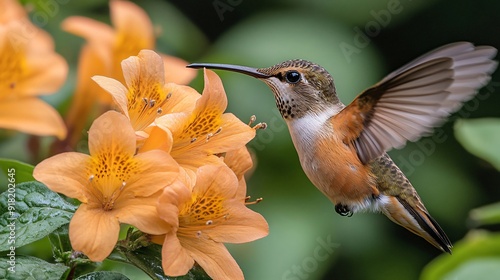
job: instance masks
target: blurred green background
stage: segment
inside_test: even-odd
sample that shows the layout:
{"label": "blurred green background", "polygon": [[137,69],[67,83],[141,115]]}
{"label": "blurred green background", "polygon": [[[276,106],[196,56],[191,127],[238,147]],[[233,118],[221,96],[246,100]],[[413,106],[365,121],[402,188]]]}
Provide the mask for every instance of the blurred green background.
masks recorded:
{"label": "blurred green background", "polygon": [[[257,67],[266,67],[288,59],[299,58],[307,59],[323,65],[334,77],[341,100],[348,103],[360,92],[403,64],[432,49],[456,41],[469,41],[479,45],[491,45],[499,49],[500,2],[491,0],[471,1],[438,0],[426,1],[397,0],[323,1],[278,0],[274,1],[255,0],[162,1],[133,1],[146,10],[159,32],[157,46],[159,51],[180,57],[190,62],[209,62],[238,64]],[[256,156],[256,167],[248,183],[248,193],[253,197],[264,197],[264,202],[251,207],[264,215],[270,226],[270,236],[248,244],[228,246],[248,279],[418,279],[424,266],[442,253],[423,240],[391,222],[381,214],[357,214],[349,218],[339,216],[330,202],[310,183],[301,169],[286,126],[275,107],[271,91],[260,81],[236,73],[218,72],[223,80],[229,101],[229,110],[245,122],[254,114],[269,125],[268,130],[260,131],[249,146]],[[440,224],[453,242],[462,239],[472,227],[468,217],[470,209],[498,201],[500,196],[500,175],[490,164],[468,153],[454,138],[453,123],[460,118],[500,117],[500,73],[495,73],[489,88],[482,89],[480,97],[469,102],[438,131],[441,141],[435,141],[430,137],[389,153],[413,183],[431,214]],[[60,7],[40,26],[54,35],[57,51],[67,59],[71,69],[67,83],[60,92],[44,99],[58,108],[64,107],[74,88],[76,63],[82,39],[59,30],[60,21],[71,15],[82,15],[109,22],[109,10],[107,1],[52,0]],[[31,137],[17,133],[1,132],[0,156],[37,164],[37,159],[31,158],[26,147]],[[51,254],[46,239],[18,250],[50,260]],[[117,269],[124,270],[135,279],[143,276],[136,271],[118,264]],[[45,1],[23,1],[34,5],[35,9],[43,10]],[[204,87],[199,76],[191,85],[200,91]],[[326,243],[333,243],[327,250],[321,245]],[[492,264],[500,267],[498,257]],[[488,230],[498,230],[494,225]]]}

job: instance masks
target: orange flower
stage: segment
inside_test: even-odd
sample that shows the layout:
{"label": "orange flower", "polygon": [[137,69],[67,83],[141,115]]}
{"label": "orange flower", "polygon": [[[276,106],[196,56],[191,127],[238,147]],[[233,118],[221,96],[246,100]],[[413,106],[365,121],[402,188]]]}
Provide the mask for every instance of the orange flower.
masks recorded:
{"label": "orange flower", "polygon": [[30,22],[26,16],[26,13],[24,9],[19,3],[19,1],[15,0],[0,0],[0,7],[2,7],[0,10],[0,24],[4,24],[14,20],[22,20]]}
{"label": "orange flower", "polygon": [[[93,110],[96,100],[100,101],[102,110],[107,110],[112,103],[110,96],[94,83],[89,80],[95,75],[102,75],[116,79],[123,83],[124,81],[120,67],[121,61],[137,53],[143,49],[155,49],[155,37],[153,25],[144,10],[129,1],[110,1],[110,14],[113,27],[89,18],[78,16],[72,16],[63,21],[62,26],[64,30],[87,39],[87,44],[83,47],[79,62],[77,87],[73,101],[66,117],[66,123],[71,133],[63,146],[75,147],[80,138],[85,127],[86,120]],[[164,77],[167,81],[180,84],[186,84],[195,77],[196,72],[185,67],[187,63],[182,59],[162,54],[163,63],[167,66]]]}
{"label": "orange flower", "polygon": [[41,100],[36,96],[52,93],[58,90],[65,80],[68,69],[67,65],[63,58],[54,51],[54,44],[49,34],[30,23],[19,4],[4,0],[1,15],[5,17],[0,20],[0,127],[17,130],[37,135],[54,135],[61,139],[66,136],[66,130],[61,118],[56,110]]}
{"label": "orange flower", "polygon": [[176,276],[185,275],[193,265],[195,261],[214,279],[244,279],[240,268],[222,243],[240,243],[249,242],[264,237],[268,234],[268,224],[262,216],[246,207],[244,193],[238,191],[238,180],[232,170],[225,166],[203,166],[198,169],[196,183],[192,191],[181,182],[177,181],[165,189],[158,202],[158,212],[161,218],[168,223],[169,227],[163,243],[162,252],[162,264],[165,275]]}
{"label": "orange flower", "polygon": [[171,83],[165,84],[164,64],[160,55],[150,50],[141,50],[138,56],[132,56],[122,61],[123,73],[127,87],[118,81],[114,79],[102,76],[94,76],[93,79],[95,81],[112,96],[119,109],[129,118],[133,128],[137,132],[144,137],[148,137],[143,131],[154,122],[156,118],[162,115],[177,112],[188,111],[192,110],[196,101],[200,96],[195,90],[189,87]]}
{"label": "orange flower", "polygon": [[239,180],[244,179],[244,175],[252,169],[253,163],[251,155],[246,146],[244,146],[239,149],[228,152],[224,155],[224,161],[229,168],[231,168],[238,178]]}
{"label": "orange flower", "polygon": [[[239,181],[238,194],[240,197],[244,197],[246,195],[247,187],[245,178],[244,174],[245,175],[251,176],[247,173],[250,173],[253,166],[252,158],[246,146],[239,149],[231,151],[225,154],[224,159],[224,163],[234,172],[237,177]],[[257,202],[261,200],[262,199],[258,199]]]}
{"label": "orange flower", "polygon": [[248,125],[240,121],[237,117],[230,113],[224,113],[227,106],[227,98],[220,78],[213,72],[209,70],[205,70],[205,86],[202,96],[197,101],[194,110],[189,113],[184,112],[178,113],[168,114],[156,119],[155,123],[169,134],[173,141],[169,151],[172,156],[187,173],[194,182],[196,169],[204,165],[224,165],[223,160],[216,155],[238,149],[246,145],[255,135],[255,130]]}
{"label": "orange flower", "polygon": [[135,155],[136,147],[135,133],[126,117],[117,112],[109,111],[94,121],[89,131],[89,145],[90,155],[73,152],[64,153],[54,156],[39,163],[35,168],[33,176],[52,190],[77,199],[82,203],[74,215],[70,223],[69,234],[73,249],[84,252],[92,261],[101,261],[109,255],[118,239],[119,223],[126,223],[134,226],[144,232],[154,234],[163,234],[165,227],[159,217],[155,206],[156,202],[164,187],[172,182],[177,177],[179,168],[173,159],[165,152],[158,150],[150,151]]}

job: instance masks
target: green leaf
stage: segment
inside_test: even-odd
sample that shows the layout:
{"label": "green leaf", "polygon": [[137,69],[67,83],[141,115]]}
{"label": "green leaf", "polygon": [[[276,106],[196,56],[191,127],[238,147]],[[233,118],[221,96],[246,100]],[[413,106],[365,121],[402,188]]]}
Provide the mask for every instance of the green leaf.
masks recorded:
{"label": "green leaf", "polygon": [[[490,233],[483,231],[476,230],[471,232],[462,240],[456,243],[453,251],[453,255],[442,255],[431,262],[423,269],[420,280],[455,279],[492,279],[490,278],[470,277],[471,270],[478,272],[477,269],[483,269],[487,268],[490,273],[494,270],[496,276],[500,275],[500,233]],[[496,261],[496,270],[491,267],[491,261]]]}
{"label": "green leaf", "polygon": [[33,181],[35,180],[32,175],[34,166],[15,160],[3,158],[0,158],[0,185],[3,189],[3,187],[8,187],[8,183],[16,183],[16,184],[29,181]]}
{"label": "green leaf", "polygon": [[60,227],[49,234],[49,240],[52,246],[52,250],[53,254],[55,260],[62,263],[69,264],[74,258],[72,254],[73,253],[71,244],[69,238],[69,224],[65,224]]}
{"label": "green leaf", "polygon": [[470,218],[474,225],[475,226],[493,224],[500,224],[500,202],[499,202],[487,205],[474,209],[470,211]]}
{"label": "green leaf", "polygon": [[174,277],[168,278],[171,280],[209,280],[213,279],[209,277],[203,269],[199,266],[195,265],[188,273],[187,275],[178,277]]}
{"label": "green leaf", "polygon": [[498,170],[500,170],[500,119],[496,118],[484,118],[480,119],[475,119],[467,120],[463,119],[459,120],[455,123],[455,135],[457,139],[464,147],[467,150],[471,153],[489,162]]}
{"label": "green leaf", "polygon": [[47,280],[60,279],[61,277],[69,268],[61,264],[53,264],[34,257],[28,256],[16,255],[12,257],[0,257],[0,279],[19,280],[23,280],[27,279],[34,280]]}
{"label": "green leaf", "polygon": [[493,280],[498,280],[498,276],[500,275],[500,257],[489,257],[487,258],[480,258],[468,261],[463,264],[454,271],[450,272],[444,279],[448,280],[461,279],[470,279]]}
{"label": "green leaf", "polygon": [[94,272],[77,277],[75,280],[125,280],[129,280],[129,278],[122,274],[117,272],[103,271],[97,271],[99,272]]}
{"label": "green leaf", "polygon": [[63,252],[66,251],[71,251],[72,249],[71,244],[69,238],[69,228],[68,224],[65,224],[60,227],[49,234],[49,239],[52,245],[53,246],[59,250]]}
{"label": "green leaf", "polygon": [[64,200],[57,193],[53,192],[40,182],[33,181],[16,185],[12,192],[10,190],[0,194],[0,251],[4,251],[10,248],[11,246],[20,247],[40,239],[46,236],[61,226],[69,222],[77,207]]}
{"label": "green leaf", "polygon": [[145,272],[154,279],[169,279],[164,275],[161,264],[161,246],[153,244],[146,247],[142,247],[136,250],[132,251],[125,251],[125,256],[128,261],[136,266]]}

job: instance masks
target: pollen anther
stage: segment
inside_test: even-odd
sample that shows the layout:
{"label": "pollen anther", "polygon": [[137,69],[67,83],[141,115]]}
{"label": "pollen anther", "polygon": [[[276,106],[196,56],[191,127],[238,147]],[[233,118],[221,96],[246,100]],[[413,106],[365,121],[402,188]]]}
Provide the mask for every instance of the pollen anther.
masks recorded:
{"label": "pollen anther", "polygon": [[214,134],[212,133],[208,133],[206,137],[206,141],[208,142],[209,141],[211,137],[213,137]]}
{"label": "pollen anther", "polygon": [[221,133],[222,129],[222,127],[219,127],[214,134],[214,135],[218,135],[217,134]]}
{"label": "pollen anther", "polygon": [[258,129],[266,129],[267,127],[267,123],[263,122],[259,123],[257,125],[253,126],[253,129],[257,130]]}
{"label": "pollen anther", "polygon": [[250,118],[250,120],[248,124],[249,126],[256,121],[256,116],[254,115],[253,114]]}

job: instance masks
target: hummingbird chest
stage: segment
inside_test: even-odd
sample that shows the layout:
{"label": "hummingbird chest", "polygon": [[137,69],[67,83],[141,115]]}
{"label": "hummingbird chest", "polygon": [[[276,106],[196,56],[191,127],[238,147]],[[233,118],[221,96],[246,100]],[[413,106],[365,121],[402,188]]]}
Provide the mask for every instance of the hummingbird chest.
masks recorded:
{"label": "hummingbird chest", "polygon": [[288,122],[292,140],[299,156],[300,162],[303,169],[310,181],[335,204],[339,203],[350,204],[363,203],[367,198],[377,194],[373,177],[369,166],[362,164],[357,155],[354,146],[344,143],[341,136],[333,128],[330,124],[328,115],[323,116],[315,114]]}

